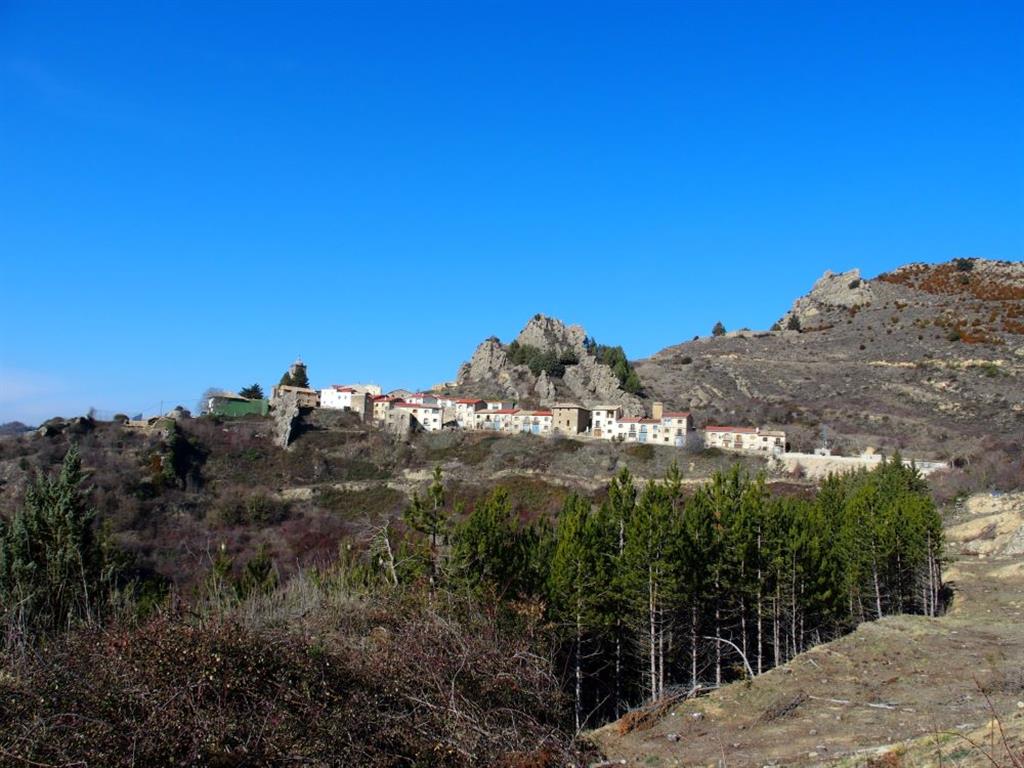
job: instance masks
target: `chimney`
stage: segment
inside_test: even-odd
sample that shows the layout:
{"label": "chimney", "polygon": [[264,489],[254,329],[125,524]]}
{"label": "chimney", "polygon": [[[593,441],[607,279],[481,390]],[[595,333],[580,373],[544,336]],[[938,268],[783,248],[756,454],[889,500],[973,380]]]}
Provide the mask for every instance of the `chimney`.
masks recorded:
{"label": "chimney", "polygon": [[664,407],[662,402],[654,402],[652,405],[652,418],[658,420],[662,420],[663,416]]}

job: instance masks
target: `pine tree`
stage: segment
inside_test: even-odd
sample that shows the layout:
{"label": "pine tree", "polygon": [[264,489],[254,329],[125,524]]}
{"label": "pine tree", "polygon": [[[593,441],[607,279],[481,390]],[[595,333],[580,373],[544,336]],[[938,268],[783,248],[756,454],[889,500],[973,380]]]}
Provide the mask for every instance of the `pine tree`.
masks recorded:
{"label": "pine tree", "polygon": [[453,581],[474,591],[488,593],[500,597],[512,598],[517,596],[524,579],[527,560],[514,512],[506,489],[498,486],[489,497],[478,502],[470,514],[454,533],[449,568]]}
{"label": "pine tree", "polygon": [[610,581],[612,588],[605,605],[606,623],[612,634],[614,661],[614,710],[616,718],[621,714],[626,702],[624,642],[625,638],[624,620],[628,611],[624,595],[625,572],[623,560],[625,548],[625,533],[636,506],[637,491],[632,477],[627,467],[623,467],[610,483],[606,499],[600,509],[600,516]]}
{"label": "pine tree", "polygon": [[609,587],[606,571],[602,562],[602,532],[599,518],[592,513],[590,501],[572,493],[565,501],[557,522],[548,582],[552,612],[562,626],[570,628],[573,666],[575,726],[578,732],[583,725],[584,671],[585,644],[597,630],[601,622],[601,612],[605,595]]}
{"label": "pine tree", "polygon": [[239,396],[245,398],[258,400],[264,398],[264,393],[260,384],[255,383],[239,390]]}
{"label": "pine tree", "polygon": [[680,520],[663,486],[650,481],[641,494],[625,530],[625,545],[622,558],[622,582],[630,604],[639,643],[646,657],[645,688],[651,701],[664,695],[666,680],[666,639],[670,626],[672,611],[678,597]]}
{"label": "pine tree", "polygon": [[277,587],[279,579],[276,567],[265,545],[261,545],[256,555],[245,564],[241,575],[235,585],[235,591],[240,599],[245,599],[250,596],[258,594],[267,594],[271,592]]}
{"label": "pine tree", "polygon": [[64,629],[78,622],[93,622],[100,618],[113,597],[116,579],[126,563],[123,555],[96,530],[94,511],[88,506],[81,488],[84,477],[79,451],[73,444],[65,454],[60,470],[54,477],[38,476],[26,494],[24,505],[0,531],[0,606],[17,627],[27,633]]}

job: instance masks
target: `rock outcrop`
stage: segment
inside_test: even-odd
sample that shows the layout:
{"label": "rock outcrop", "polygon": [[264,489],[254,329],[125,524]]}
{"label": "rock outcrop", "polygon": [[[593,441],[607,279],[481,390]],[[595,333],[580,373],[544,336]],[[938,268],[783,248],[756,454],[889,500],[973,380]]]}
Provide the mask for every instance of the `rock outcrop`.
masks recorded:
{"label": "rock outcrop", "polygon": [[845,272],[835,273],[828,270],[816,281],[808,294],[797,299],[790,310],[779,322],[781,328],[786,329],[791,317],[796,316],[800,322],[801,326],[814,323],[823,311],[836,308],[859,308],[870,304],[874,297],[874,290],[871,282],[862,278],[860,270],[856,268]]}
{"label": "rock outcrop", "polygon": [[610,403],[622,405],[626,415],[643,415],[644,409],[641,398],[624,391],[612,369],[598,361],[587,347],[588,334],[581,325],[568,325],[557,319],[537,313],[514,339],[518,344],[573,358],[578,362],[566,365],[562,376],[551,375],[544,371],[535,376],[526,365],[512,363],[507,348],[497,337],[490,337],[479,345],[468,362],[460,368],[456,383],[458,389],[482,396],[508,396],[520,401],[533,401],[542,406],[548,406],[560,401],[575,401],[587,405]]}
{"label": "rock outcrop", "polygon": [[292,392],[286,392],[272,401],[273,435],[274,444],[282,448],[288,448],[291,439],[293,427],[300,417],[300,410],[296,394]]}

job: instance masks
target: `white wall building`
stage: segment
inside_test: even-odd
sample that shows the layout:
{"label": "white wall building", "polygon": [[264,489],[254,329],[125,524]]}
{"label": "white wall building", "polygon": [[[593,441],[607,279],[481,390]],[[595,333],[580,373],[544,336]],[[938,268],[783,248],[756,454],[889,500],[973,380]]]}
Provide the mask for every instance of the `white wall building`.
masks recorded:
{"label": "white wall building", "polygon": [[428,393],[417,392],[409,395],[403,398],[405,402],[414,404],[439,405],[439,402],[437,397]]}
{"label": "white wall building", "polygon": [[519,413],[519,409],[511,408],[504,409],[485,409],[476,412],[474,418],[475,428],[479,430],[509,432],[514,431],[515,416]]}
{"label": "white wall building", "polygon": [[615,436],[616,432],[615,422],[622,417],[623,413],[622,405],[601,404],[591,407],[591,433],[594,438],[609,439]]}
{"label": "white wall building", "polygon": [[553,428],[553,415],[552,411],[534,410],[521,410],[512,417],[512,427],[514,431],[539,435],[550,435]]}
{"label": "white wall building", "polygon": [[439,431],[443,425],[442,417],[443,413],[442,407],[435,403],[394,402],[392,406],[392,411],[399,411],[409,414],[413,422],[412,427],[421,429],[425,431]]}
{"label": "white wall building", "polygon": [[704,443],[706,447],[739,452],[753,452],[777,455],[784,453],[786,448],[786,432],[774,430],[763,430],[753,427],[737,427],[710,425],[704,428]]}
{"label": "white wall building", "polygon": [[510,400],[485,400],[485,406],[486,410],[494,411],[497,410],[507,410],[515,408],[515,402]]}

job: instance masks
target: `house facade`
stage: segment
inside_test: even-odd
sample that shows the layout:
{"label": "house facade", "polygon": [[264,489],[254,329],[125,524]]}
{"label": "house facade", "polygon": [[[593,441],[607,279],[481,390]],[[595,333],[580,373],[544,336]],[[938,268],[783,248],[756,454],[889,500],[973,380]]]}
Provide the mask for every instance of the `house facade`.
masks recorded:
{"label": "house facade", "polygon": [[424,431],[439,431],[443,425],[443,408],[435,403],[395,402],[388,414],[396,412],[407,414],[410,419],[410,428],[415,429],[420,429]]}
{"label": "house facade", "polygon": [[555,404],[551,409],[553,416],[553,432],[563,434],[575,435],[583,433],[590,427],[591,419],[590,410],[580,405],[572,403]]}
{"label": "house facade", "polygon": [[622,406],[610,404],[594,405],[591,409],[591,433],[593,437],[603,439],[610,439],[615,436],[616,432],[615,422],[623,416]]}
{"label": "house facade", "polygon": [[474,416],[475,428],[479,430],[491,431],[510,432],[514,431],[515,416],[520,413],[519,409],[511,408],[505,409],[485,409],[477,411]]}
{"label": "house facade", "polygon": [[704,428],[704,443],[706,447],[738,452],[744,452],[774,454],[784,453],[786,448],[786,437],[785,432],[777,430],[764,430],[754,427],[738,427],[711,425]]}
{"label": "house facade", "polygon": [[549,435],[553,428],[553,411],[535,410],[521,410],[513,416],[512,425],[514,431],[539,435]]}
{"label": "house facade", "polygon": [[276,400],[282,398],[287,394],[294,395],[299,407],[310,408],[317,408],[320,404],[320,393],[316,390],[306,388],[287,385],[277,385],[272,390],[272,400]]}

